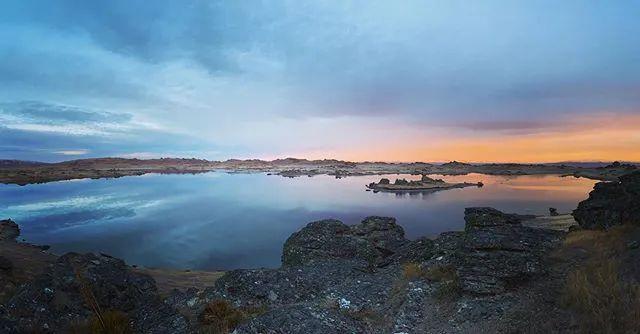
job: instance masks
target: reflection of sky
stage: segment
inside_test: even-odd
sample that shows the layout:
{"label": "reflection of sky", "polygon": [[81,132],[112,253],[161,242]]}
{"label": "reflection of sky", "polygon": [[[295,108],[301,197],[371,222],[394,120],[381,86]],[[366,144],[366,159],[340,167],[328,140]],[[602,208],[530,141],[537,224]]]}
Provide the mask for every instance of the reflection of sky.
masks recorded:
{"label": "reflection of sky", "polygon": [[[572,210],[589,192],[595,182],[590,180],[549,176],[524,176],[516,177],[480,175],[446,176],[447,181],[484,181],[484,188],[473,187],[426,194],[365,193],[363,186],[381,176],[351,177],[339,180],[329,176],[303,177],[293,179],[257,174],[236,174],[208,173],[199,175],[148,175],[143,177],[59,182],[21,187],[13,185],[0,185],[0,217],[11,217],[20,224],[25,238],[32,242],[51,245],[55,252],[78,251],[99,251],[125,258],[128,262],[142,265],[187,268],[223,269],[243,267],[276,266],[279,262],[282,244],[289,235],[310,221],[335,217],[353,225],[368,215],[395,216],[410,238],[463,228],[463,208],[471,206],[491,206],[510,212],[544,214],[551,205],[563,213]],[[399,176],[389,175],[392,180]]]}

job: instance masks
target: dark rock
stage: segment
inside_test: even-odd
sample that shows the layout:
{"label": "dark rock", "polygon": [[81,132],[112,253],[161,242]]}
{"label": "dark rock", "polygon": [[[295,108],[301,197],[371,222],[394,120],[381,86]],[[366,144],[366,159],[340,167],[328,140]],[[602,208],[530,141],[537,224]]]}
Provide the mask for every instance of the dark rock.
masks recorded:
{"label": "dark rock", "polygon": [[[95,303],[103,310],[118,310],[128,314],[135,332],[154,333],[184,333],[189,331],[188,321],[172,308],[161,301],[153,279],[146,275],[130,272],[122,260],[90,254],[83,255],[70,253],[63,256],[42,275],[19,289],[6,304],[6,320],[15,323],[18,332],[37,329],[43,332],[65,332],[70,324],[88,319],[93,314],[89,303]],[[81,292],[90,290],[90,294]]]}
{"label": "dark rock", "polygon": [[510,214],[506,214],[491,208],[466,208],[465,213],[465,231],[460,252],[453,253],[454,263],[458,264],[458,273],[462,290],[474,294],[494,294],[503,292],[509,288],[516,286],[544,272],[543,257],[546,252],[561,240],[563,232],[521,226],[522,216]]}
{"label": "dark rock", "polygon": [[640,247],[640,243],[639,242],[634,240],[627,243],[627,248],[630,249],[636,249]]}
{"label": "dark rock", "polygon": [[586,200],[580,202],[577,208],[572,214],[581,227],[587,229],[606,229],[612,226],[626,224],[640,224],[640,172],[634,172],[629,174],[621,176],[618,181],[610,182],[600,182],[596,184]]}
{"label": "dark rock", "polygon": [[511,214],[506,214],[493,208],[486,207],[465,208],[465,216],[464,218],[466,223],[465,227],[465,231],[470,231],[470,230],[482,227],[501,226],[515,224],[519,224],[523,221],[519,215]]}
{"label": "dark rock", "polygon": [[293,333],[318,334],[322,334],[363,333],[367,332],[362,323],[357,321],[348,315],[348,313],[339,309],[323,308],[316,305],[306,304],[286,306],[281,309],[268,312],[237,328],[234,332],[238,334],[247,333],[262,333],[266,334]]}
{"label": "dark rock", "polygon": [[326,220],[309,223],[306,227],[290,236],[285,243],[283,250],[282,262],[284,266],[296,266],[305,265],[315,261],[323,261],[331,259],[340,259],[361,261],[370,265],[375,264],[383,258],[391,255],[401,246],[408,242],[404,237],[404,230],[396,224],[395,219],[382,217],[368,217],[359,224],[351,227],[337,220]]}
{"label": "dark rock", "polygon": [[407,239],[405,239],[403,228],[397,224],[395,218],[372,216],[364,219],[360,224],[356,225],[351,228],[352,234],[365,239],[372,243],[377,249],[386,252],[393,252],[406,243],[407,243]]}
{"label": "dark rock", "polygon": [[382,178],[379,182],[379,184],[390,184],[390,180],[386,178]]}
{"label": "dark rock", "polygon": [[6,219],[8,220],[0,220],[0,241],[3,240],[15,240],[19,235],[20,234],[20,230],[17,224],[10,219]]}
{"label": "dark rock", "polygon": [[408,181],[405,179],[397,179],[394,181],[394,185],[409,185],[409,181]]}
{"label": "dark rock", "polygon": [[10,260],[3,256],[0,256],[0,271],[7,273],[9,273],[11,272],[13,268],[13,264]]}
{"label": "dark rock", "polygon": [[549,210],[550,216],[559,216],[559,214],[556,208],[550,207]]}

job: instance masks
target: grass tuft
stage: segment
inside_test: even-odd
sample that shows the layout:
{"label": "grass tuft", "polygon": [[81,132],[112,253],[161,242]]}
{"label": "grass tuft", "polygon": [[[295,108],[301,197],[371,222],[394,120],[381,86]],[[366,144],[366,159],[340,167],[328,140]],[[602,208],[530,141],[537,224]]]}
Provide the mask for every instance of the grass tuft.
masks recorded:
{"label": "grass tuft", "polygon": [[456,268],[451,265],[437,265],[429,268],[425,273],[425,277],[430,280],[435,281],[440,283],[438,290],[436,292],[436,297],[441,300],[448,299],[452,299],[459,296],[461,290],[460,283]]}
{"label": "grass tuft", "polygon": [[199,321],[203,326],[202,332],[206,333],[225,334],[229,333],[243,321],[245,317],[242,311],[234,307],[227,301],[219,299],[208,303],[199,317]]}
{"label": "grass tuft", "polygon": [[403,266],[403,277],[408,280],[411,281],[424,277],[425,273],[418,263],[408,263]]}

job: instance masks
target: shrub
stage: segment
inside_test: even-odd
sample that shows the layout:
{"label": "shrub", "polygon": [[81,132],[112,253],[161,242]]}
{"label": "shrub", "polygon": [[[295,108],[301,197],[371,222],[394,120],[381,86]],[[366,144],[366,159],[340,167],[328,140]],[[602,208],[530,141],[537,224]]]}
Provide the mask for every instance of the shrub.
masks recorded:
{"label": "shrub", "polygon": [[224,334],[229,333],[244,320],[244,316],[243,312],[235,308],[229,302],[219,299],[208,303],[199,317],[200,323],[205,326],[204,330],[208,333]]}

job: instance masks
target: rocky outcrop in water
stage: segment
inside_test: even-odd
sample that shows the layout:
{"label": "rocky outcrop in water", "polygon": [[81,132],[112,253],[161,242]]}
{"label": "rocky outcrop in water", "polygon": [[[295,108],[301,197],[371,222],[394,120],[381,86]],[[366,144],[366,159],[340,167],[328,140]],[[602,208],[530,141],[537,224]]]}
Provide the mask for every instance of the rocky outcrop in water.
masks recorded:
{"label": "rocky outcrop in water", "polygon": [[633,172],[633,173],[621,176],[618,181],[606,182],[601,182],[597,183],[587,199],[579,203],[578,208],[571,213],[582,228],[591,229],[605,229],[615,225],[630,224],[640,224],[640,172]]}

